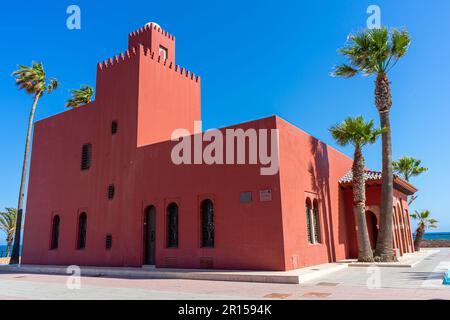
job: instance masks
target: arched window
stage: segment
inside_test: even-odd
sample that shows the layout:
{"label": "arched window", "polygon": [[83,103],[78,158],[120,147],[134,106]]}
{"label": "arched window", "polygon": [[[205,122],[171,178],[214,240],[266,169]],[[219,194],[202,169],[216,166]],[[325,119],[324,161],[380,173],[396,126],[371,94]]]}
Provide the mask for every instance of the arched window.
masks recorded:
{"label": "arched window", "polygon": [[314,199],[313,204],[313,212],[312,216],[313,220],[314,242],[315,243],[319,243],[321,242],[320,235],[320,227],[319,220],[320,222],[319,215],[319,207],[317,199]]}
{"label": "arched window", "polygon": [[118,129],[118,122],[116,121],[112,121],[111,126],[111,134],[114,135],[117,133]]}
{"label": "arched window", "polygon": [[404,252],[408,252],[407,235],[407,233],[405,221],[405,216],[401,205],[399,201],[397,204],[398,215],[399,217],[399,226],[400,236],[402,243],[404,251]]}
{"label": "arched window", "polygon": [[89,142],[88,144],[84,144],[82,147],[81,164],[81,170],[87,170],[90,168],[91,164],[92,148],[92,146]]}
{"label": "arched window", "polygon": [[178,207],[176,203],[172,203],[168,205],[167,210],[167,247],[172,248],[177,248],[178,246]]}
{"label": "arched window", "polygon": [[111,200],[114,198],[115,191],[115,187],[114,184],[110,184],[108,187],[108,199]]}
{"label": "arched window", "polygon": [[77,249],[84,249],[86,246],[86,241],[87,221],[87,216],[85,212],[84,212],[80,214],[78,221],[78,230],[77,245]]}
{"label": "arched window", "polygon": [[312,221],[312,207],[311,200],[308,198],[307,197],[305,206],[306,210],[306,214],[307,230],[308,242],[312,244],[313,242],[314,244],[313,226]]}
{"label": "arched window", "polygon": [[51,241],[51,245],[50,249],[52,250],[56,250],[58,248],[59,240],[59,233],[60,223],[60,219],[59,215],[55,215],[53,218],[52,222]]}
{"label": "arched window", "polygon": [[214,248],[214,209],[213,202],[209,199],[207,199],[202,202],[201,207],[201,225],[202,247],[207,247]]}

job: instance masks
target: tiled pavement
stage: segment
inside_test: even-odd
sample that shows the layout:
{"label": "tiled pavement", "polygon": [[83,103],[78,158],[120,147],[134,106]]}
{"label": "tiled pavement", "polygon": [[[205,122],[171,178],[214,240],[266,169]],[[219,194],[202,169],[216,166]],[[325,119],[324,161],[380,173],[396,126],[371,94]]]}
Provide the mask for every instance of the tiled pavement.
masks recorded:
{"label": "tiled pavement", "polygon": [[67,286],[68,276],[4,273],[0,274],[0,299],[311,299],[315,300],[344,299],[450,299],[450,287],[441,285],[444,270],[450,268],[450,249],[443,249],[438,253],[434,254],[413,268],[348,268],[301,285],[211,281],[164,279],[125,279],[94,277],[81,277],[81,288],[69,290]]}

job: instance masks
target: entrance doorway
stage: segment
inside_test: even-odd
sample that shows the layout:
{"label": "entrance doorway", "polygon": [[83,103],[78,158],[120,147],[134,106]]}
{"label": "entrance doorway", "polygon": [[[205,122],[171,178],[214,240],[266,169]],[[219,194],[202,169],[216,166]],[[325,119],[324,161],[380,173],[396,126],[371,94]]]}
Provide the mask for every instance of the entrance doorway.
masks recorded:
{"label": "entrance doorway", "polygon": [[156,208],[153,206],[149,206],[144,213],[144,247],[144,265],[155,265],[155,252],[156,244],[155,246],[156,232]]}
{"label": "entrance doorway", "polygon": [[369,232],[370,245],[374,250],[377,244],[378,233],[377,220],[377,216],[371,211],[366,211],[366,215],[367,229]]}
{"label": "entrance doorway", "polygon": [[372,212],[367,210],[366,215],[366,219],[369,236],[370,241],[372,250],[373,249],[375,249],[378,235],[377,218],[377,216]]}

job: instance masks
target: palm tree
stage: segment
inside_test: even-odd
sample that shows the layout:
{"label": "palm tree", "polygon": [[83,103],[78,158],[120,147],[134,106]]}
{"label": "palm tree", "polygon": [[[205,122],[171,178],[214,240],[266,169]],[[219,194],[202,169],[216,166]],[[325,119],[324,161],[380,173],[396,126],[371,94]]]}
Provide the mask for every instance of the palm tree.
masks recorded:
{"label": "palm tree", "polygon": [[393,162],[393,164],[394,172],[398,174],[404,179],[409,182],[411,177],[417,176],[424,172],[428,171],[428,168],[424,167],[421,166],[421,160],[411,157],[404,156],[398,160]]}
{"label": "palm tree", "polygon": [[375,87],[375,104],[379,112],[381,127],[387,129],[382,135],[382,184],[381,207],[381,220],[375,255],[378,261],[396,261],[393,252],[393,178],[392,155],[390,113],[392,102],[390,84],[388,77],[388,73],[407,52],[411,41],[409,34],[406,30],[401,31],[393,29],[390,33],[387,27],[376,29],[366,30],[354,35],[350,35],[348,44],[338,51],[348,59],[348,64],[343,64],[334,68],[333,75],[348,78],[355,76],[359,73],[376,76]]}
{"label": "palm tree", "polygon": [[25,145],[25,149],[23,162],[19,196],[17,210],[18,211],[14,238],[14,243],[11,257],[10,264],[19,264],[19,250],[21,235],[21,230],[24,194],[26,177],[28,162],[29,148],[34,116],[38,101],[45,93],[50,93],[58,87],[58,83],[56,79],[47,79],[42,63],[37,62],[33,62],[31,67],[20,65],[18,70],[14,71],[12,75],[15,77],[16,83],[19,88],[24,90],[29,94],[33,96],[33,102],[30,113],[28,124],[28,128]]}
{"label": "palm tree", "polygon": [[420,247],[423,237],[425,230],[432,228],[437,228],[437,226],[438,220],[433,219],[428,217],[431,215],[429,210],[426,210],[421,212],[416,211],[413,215],[412,213],[411,216],[414,220],[418,220],[419,221],[414,243],[414,247],[415,251],[420,251]]}
{"label": "palm tree", "polygon": [[350,144],[355,147],[352,171],[353,177],[353,191],[354,211],[357,228],[358,256],[358,261],[363,262],[374,262],[368,231],[366,219],[366,201],[365,178],[365,161],[362,152],[362,147],[366,145],[375,143],[377,139],[384,131],[384,130],[374,128],[374,121],[365,122],[362,116],[354,118],[347,118],[341,124],[331,127],[330,131],[333,137],[339,145],[345,146]]}
{"label": "palm tree", "polygon": [[[411,177],[417,176],[425,172],[429,169],[421,166],[421,160],[411,157],[404,156],[397,161],[393,161],[393,166],[394,172],[400,176],[407,181],[409,181]],[[408,201],[408,205],[411,205],[412,202],[417,199],[418,195],[413,195]]]}
{"label": "palm tree", "polygon": [[0,212],[0,230],[4,232],[6,235],[6,241],[7,245],[6,252],[6,257],[8,257],[10,252],[11,245],[14,237],[15,228],[16,228],[17,213],[17,209],[13,208],[5,208],[6,212]]}
{"label": "palm tree", "polygon": [[79,90],[73,89],[71,91],[72,98],[66,101],[66,103],[65,107],[67,108],[71,107],[72,108],[76,108],[80,106],[91,102],[94,92],[93,88],[87,85],[83,85]]}

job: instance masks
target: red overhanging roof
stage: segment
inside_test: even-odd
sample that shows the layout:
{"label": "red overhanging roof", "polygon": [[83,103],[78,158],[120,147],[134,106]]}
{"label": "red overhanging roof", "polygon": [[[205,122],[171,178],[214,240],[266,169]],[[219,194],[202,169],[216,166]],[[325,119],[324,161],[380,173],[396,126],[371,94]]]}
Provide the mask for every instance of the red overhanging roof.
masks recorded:
{"label": "red overhanging roof", "polygon": [[[407,181],[394,174],[394,187],[407,195],[411,195],[417,192],[419,190]],[[366,182],[377,182],[381,183],[382,179],[382,172],[379,171],[365,170],[364,175]],[[353,181],[353,175],[352,171],[350,171],[342,177],[339,181],[340,184],[344,186],[352,185]]]}

